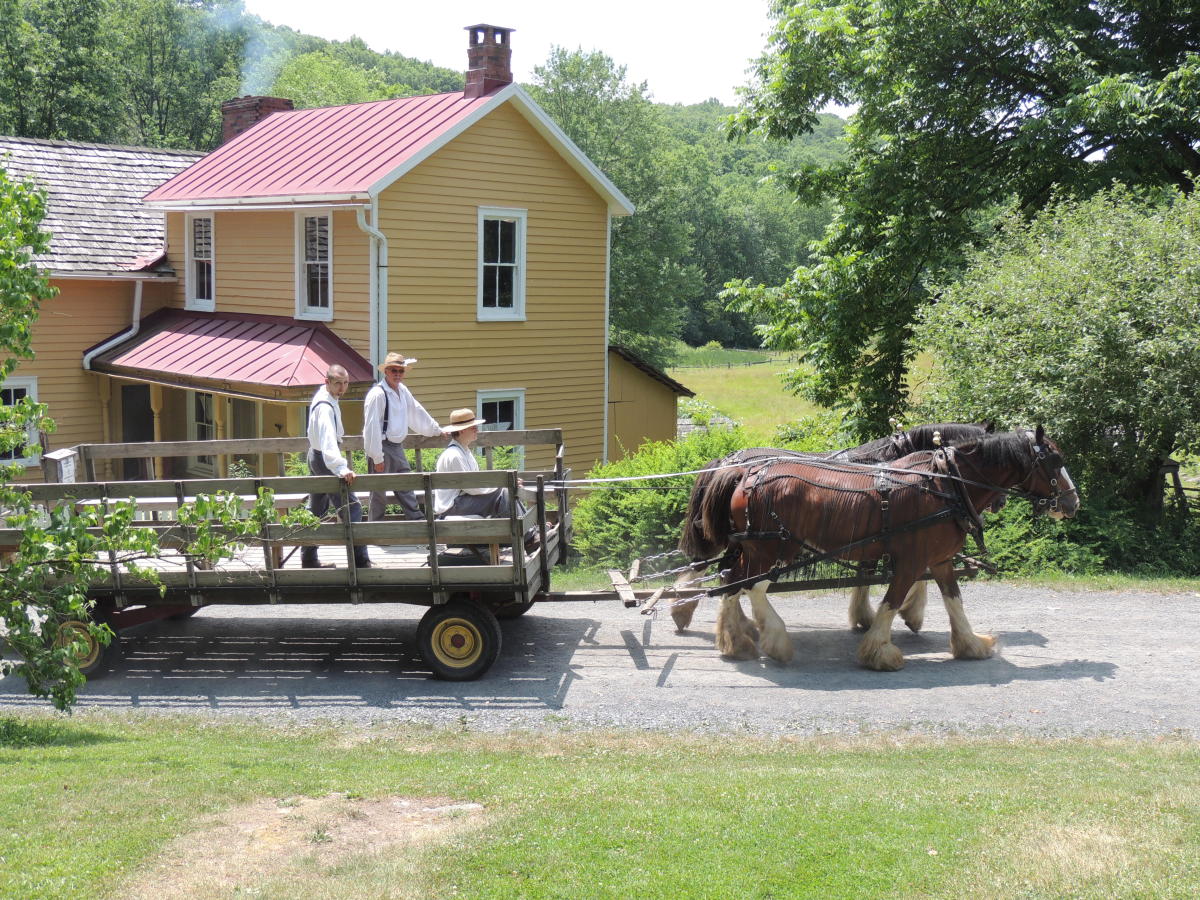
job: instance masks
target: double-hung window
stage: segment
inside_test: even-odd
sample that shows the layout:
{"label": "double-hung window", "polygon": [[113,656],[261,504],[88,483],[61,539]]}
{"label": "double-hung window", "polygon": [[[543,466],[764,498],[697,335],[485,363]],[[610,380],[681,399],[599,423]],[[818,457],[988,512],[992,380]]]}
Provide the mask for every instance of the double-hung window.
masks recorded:
{"label": "double-hung window", "polygon": [[210,312],[215,309],[214,256],[214,220],[212,216],[190,215],[186,219],[186,266],[185,287],[186,293],[185,308]]}
{"label": "double-hung window", "polygon": [[[481,417],[485,419],[485,424],[480,426],[482,431],[511,431],[524,429],[525,395],[524,389],[514,389],[482,390],[477,392],[477,402]],[[501,455],[502,468],[512,467],[524,468],[524,447],[514,447],[508,448],[496,448]]]}
{"label": "double-hung window", "polygon": [[297,214],[297,318],[327,320],[333,319],[332,300],[332,229],[331,214]]}
{"label": "double-hung window", "polygon": [[[37,399],[36,379],[31,377],[11,377],[0,385],[0,406],[11,407],[26,399],[33,401]],[[7,449],[0,449],[0,464],[17,463],[26,466],[35,465],[37,461],[33,451],[37,446],[38,437],[35,429],[31,428],[26,432],[26,443]]]}
{"label": "double-hung window", "polygon": [[478,211],[477,318],[481,320],[525,320],[525,257],[527,212],[522,209],[480,207]]}

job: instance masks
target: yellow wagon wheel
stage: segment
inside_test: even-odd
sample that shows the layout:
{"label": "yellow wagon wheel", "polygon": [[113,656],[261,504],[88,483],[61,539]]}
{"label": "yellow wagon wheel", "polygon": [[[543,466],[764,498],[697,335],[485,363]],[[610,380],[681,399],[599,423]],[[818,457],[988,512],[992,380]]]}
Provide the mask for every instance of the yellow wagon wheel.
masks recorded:
{"label": "yellow wagon wheel", "polygon": [[462,681],[476,679],[489,669],[499,655],[502,639],[499,623],[493,613],[487,608],[466,600],[453,600],[448,603],[430,608],[422,618],[417,631],[417,640],[422,657],[435,676],[443,680]]}
{"label": "yellow wagon wheel", "polygon": [[68,620],[61,623],[55,643],[55,647],[75,646],[76,662],[82,674],[87,677],[93,677],[111,667],[120,657],[120,639],[115,634],[106,647],[91,631],[87,622],[80,620]]}

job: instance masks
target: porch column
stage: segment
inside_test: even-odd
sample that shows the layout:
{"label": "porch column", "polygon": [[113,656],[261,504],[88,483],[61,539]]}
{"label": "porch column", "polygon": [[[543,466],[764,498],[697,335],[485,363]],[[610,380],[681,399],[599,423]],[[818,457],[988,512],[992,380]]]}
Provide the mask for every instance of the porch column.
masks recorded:
{"label": "porch column", "polygon": [[[102,443],[113,443],[112,435],[113,431],[111,419],[111,393],[112,379],[106,375],[98,374],[96,378],[97,388],[100,406]],[[115,464],[115,460],[104,460],[102,477],[112,481]]]}
{"label": "porch column", "polygon": [[[226,440],[227,432],[228,413],[230,402],[229,398],[214,393],[213,398],[214,432],[216,441]],[[216,477],[228,478],[228,471],[229,455],[223,453],[217,457]]]}
{"label": "porch column", "polygon": [[[161,415],[164,403],[163,386],[156,384],[150,384],[149,389],[151,410],[153,415],[153,429],[155,444],[161,444],[163,440],[163,433]],[[153,457],[153,475],[155,479],[161,479],[165,477],[164,457]]]}

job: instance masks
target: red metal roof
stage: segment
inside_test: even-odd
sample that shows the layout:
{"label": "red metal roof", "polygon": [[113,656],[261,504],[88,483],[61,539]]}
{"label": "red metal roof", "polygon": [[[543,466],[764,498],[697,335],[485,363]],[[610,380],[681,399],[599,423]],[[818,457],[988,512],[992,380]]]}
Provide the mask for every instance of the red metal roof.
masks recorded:
{"label": "red metal roof", "polygon": [[181,202],[252,198],[286,198],[309,195],[322,197],[363,193],[491,100],[490,96],[468,99],[460,92],[274,113],[145,196],[147,202]]}
{"label": "red metal roof", "polygon": [[164,309],[144,319],[138,334],[95,358],[92,368],[133,378],[271,397],[301,398],[323,382],[329,364],[339,364],[347,368],[352,383],[369,384],[375,375],[370,364],[324,325],[300,323],[285,317],[245,314],[226,314]]}

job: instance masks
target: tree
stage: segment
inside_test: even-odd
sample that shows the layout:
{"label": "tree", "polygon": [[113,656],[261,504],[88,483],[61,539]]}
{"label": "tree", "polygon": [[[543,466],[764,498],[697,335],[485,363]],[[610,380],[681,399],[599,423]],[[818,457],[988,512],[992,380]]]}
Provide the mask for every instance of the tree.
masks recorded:
{"label": "tree", "polygon": [[[208,149],[218,144],[221,134],[220,103],[239,94],[243,53],[251,32],[237,0],[114,0],[113,28],[118,37],[120,66],[124,74],[125,114],[114,123],[111,140],[133,141],[142,145]],[[124,134],[116,133],[119,123]]]}
{"label": "tree", "polygon": [[741,307],[771,320],[764,334],[771,346],[799,351],[814,373],[796,383],[816,403],[845,409],[861,436],[877,434],[906,403],[907,375],[916,347],[911,330],[916,313],[930,300],[926,281],[957,269],[963,252],[988,237],[994,207],[1013,196],[1027,214],[1047,202],[1055,186],[1085,196],[1119,179],[1134,185],[1172,184],[1187,192],[1200,166],[1200,9],[1195,0],[1104,0],[1080,5],[1049,0],[980,0],[967,4],[936,0],[805,0],[775,4],[778,21],[736,123],[736,131],[787,138],[813,130],[827,104],[855,105],[846,161],[800,167],[788,180],[803,200],[835,199],[837,214],[819,246],[816,260],[773,288],[743,286]]}
{"label": "tree", "polygon": [[691,199],[690,179],[698,162],[695,154],[673,142],[648,96],[645,83],[634,85],[626,81],[625,68],[616,66],[610,57],[598,52],[568,51],[555,46],[546,64],[535,68],[536,84],[530,88],[536,100],[592,161],[638,208],[633,216],[614,219],[612,230],[610,307],[611,339],[660,364],[667,362],[689,299],[702,289],[702,275],[691,259],[691,226],[679,210]]}
{"label": "tree", "polygon": [[106,17],[108,6],[106,0],[0,0],[0,131],[38,138],[84,140],[104,140],[110,123],[120,106]]}
{"label": "tree", "polygon": [[1002,218],[998,235],[988,246],[969,255],[962,278],[937,287],[938,302],[923,309],[914,340],[931,353],[936,363],[921,403],[922,412],[934,420],[995,420],[1013,425],[1044,423],[1059,443],[1088,494],[1110,493],[1138,502],[1160,498],[1158,468],[1173,452],[1200,453],[1200,263],[1200,194],[1167,189],[1165,198],[1149,198],[1118,187],[1083,200],[1057,199],[1030,222],[1014,209]]}
{"label": "tree", "polygon": [[377,71],[365,69],[339,59],[324,50],[295,56],[285,63],[271,89],[272,95],[291,98],[297,108],[310,108],[348,104],[388,98],[391,94]]}

